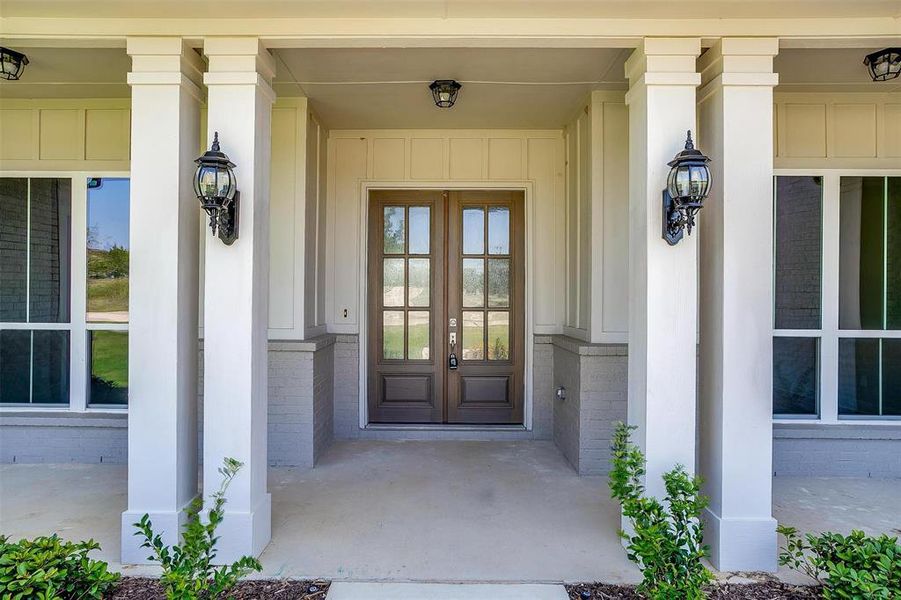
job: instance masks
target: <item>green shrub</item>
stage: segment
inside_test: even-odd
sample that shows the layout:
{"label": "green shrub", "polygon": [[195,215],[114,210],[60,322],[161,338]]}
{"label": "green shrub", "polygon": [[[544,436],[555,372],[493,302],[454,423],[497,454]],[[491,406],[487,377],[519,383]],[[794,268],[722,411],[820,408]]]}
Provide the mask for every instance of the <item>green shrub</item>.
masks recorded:
{"label": "green shrub", "polygon": [[101,599],[106,591],[119,579],[119,575],[108,571],[106,562],[88,558],[88,552],[100,549],[100,545],[92,540],[76,543],[64,541],[55,534],[48,537],[39,537],[32,540],[23,539],[16,543],[10,542],[6,536],[0,536],[0,597],[4,600],[62,600]]}
{"label": "green shrub", "polygon": [[225,491],[243,464],[227,457],[218,472],[224,477],[219,490],[212,495],[214,505],[209,511],[206,524],[200,518],[200,513],[203,509],[203,501],[199,497],[192,502],[186,512],[187,518],[181,545],[165,546],[160,535],[154,533],[149,515],[145,514],[134,526],[139,530],[135,533],[144,537],[143,547],[151,549],[152,554],[148,559],[158,561],[162,567],[161,583],[169,600],[197,600],[216,599],[230,591],[243,576],[255,571],[260,571],[262,567],[258,560],[250,556],[242,557],[230,565],[214,567],[212,563],[216,555],[215,545],[218,539],[215,535],[215,530],[224,518]]}
{"label": "green shrub", "polygon": [[823,597],[829,600],[896,600],[901,598],[901,546],[896,538],[885,535],[870,537],[858,530],[853,530],[849,536],[833,533],[807,534],[802,539],[795,528],[780,526],[777,531],[785,537],[786,543],[779,553],[779,563],[792,569],[806,574],[823,585]]}
{"label": "green shrub", "polygon": [[703,525],[699,518],[709,499],[700,494],[701,480],[696,477],[690,477],[680,464],[663,475],[666,493],[663,503],[654,497],[646,497],[643,482],[646,460],[641,450],[630,441],[631,430],[636,429],[619,422],[615,431],[612,448],[612,469],[609,475],[609,484],[612,496],[621,503],[623,515],[628,519],[632,529],[631,534],[620,530],[620,535],[626,542],[627,557],[642,570],[643,580],[638,587],[639,593],[655,600],[694,600],[706,598],[704,587],[713,577],[700,561],[709,554],[708,547],[702,544]]}

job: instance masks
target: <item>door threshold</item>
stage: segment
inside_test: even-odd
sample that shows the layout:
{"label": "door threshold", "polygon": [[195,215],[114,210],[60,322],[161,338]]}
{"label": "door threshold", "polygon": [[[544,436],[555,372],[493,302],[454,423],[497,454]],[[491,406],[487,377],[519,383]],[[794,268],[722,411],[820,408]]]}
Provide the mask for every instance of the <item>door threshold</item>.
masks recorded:
{"label": "door threshold", "polygon": [[528,431],[524,425],[486,425],[464,424],[395,424],[371,423],[364,428],[365,430],[380,431],[448,431],[452,432],[471,431]]}

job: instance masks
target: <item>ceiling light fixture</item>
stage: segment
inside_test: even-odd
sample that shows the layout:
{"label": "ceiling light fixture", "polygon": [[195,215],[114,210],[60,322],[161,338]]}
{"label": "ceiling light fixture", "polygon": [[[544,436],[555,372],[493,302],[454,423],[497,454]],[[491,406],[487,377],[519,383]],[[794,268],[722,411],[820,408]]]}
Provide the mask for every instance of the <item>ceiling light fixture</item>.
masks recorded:
{"label": "ceiling light fixture", "polygon": [[4,47],[0,47],[0,78],[7,80],[18,80],[29,61],[26,55],[17,51]]}
{"label": "ceiling light fixture", "polygon": [[456,100],[459,90],[463,87],[460,83],[454,80],[436,80],[429,85],[435,105],[441,108],[449,108],[453,106]]}
{"label": "ceiling light fixture", "polygon": [[865,57],[863,62],[868,68],[871,77],[873,81],[885,81],[897,78],[901,75],[901,48],[897,47],[891,47],[870,54]]}

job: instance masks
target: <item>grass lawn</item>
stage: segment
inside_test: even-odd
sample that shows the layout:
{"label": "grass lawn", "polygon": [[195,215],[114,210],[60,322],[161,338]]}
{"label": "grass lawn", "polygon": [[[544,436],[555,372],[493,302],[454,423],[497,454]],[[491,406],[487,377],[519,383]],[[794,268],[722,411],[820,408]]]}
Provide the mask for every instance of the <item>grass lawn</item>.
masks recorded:
{"label": "grass lawn", "polygon": [[128,387],[128,332],[112,331],[91,331],[91,402],[95,404],[126,404]]}
{"label": "grass lawn", "polygon": [[129,280],[127,276],[117,278],[89,278],[87,284],[87,312],[127,312],[128,306]]}

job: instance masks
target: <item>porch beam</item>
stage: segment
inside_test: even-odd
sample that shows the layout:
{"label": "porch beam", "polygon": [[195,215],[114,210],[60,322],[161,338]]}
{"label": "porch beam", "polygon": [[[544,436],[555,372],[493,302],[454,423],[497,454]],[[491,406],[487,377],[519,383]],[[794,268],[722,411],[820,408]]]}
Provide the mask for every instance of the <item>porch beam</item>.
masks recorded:
{"label": "porch beam", "polygon": [[128,477],[128,508],[122,515],[121,556],[122,563],[146,563],[149,553],[134,535],[134,524],[146,512],[166,543],[177,542],[184,509],[197,494],[198,256],[198,206],[192,190],[193,161],[199,145],[200,82],[203,65],[199,56],[178,37],[129,39],[126,46],[133,63],[128,78],[132,96],[131,129],[130,276]]}
{"label": "porch beam", "polygon": [[631,86],[625,98],[629,108],[629,152],[630,194],[628,411],[628,422],[637,427],[635,439],[647,456],[646,488],[649,494],[662,498],[664,491],[661,475],[680,463],[691,474],[695,468],[697,262],[697,234],[687,235],[675,246],[669,246],[662,236],[662,194],[669,170],[667,164],[684,145],[687,130],[695,130],[696,90],[701,78],[696,71],[696,59],[701,51],[701,40],[697,38],[646,38],[627,60],[625,68]]}
{"label": "porch beam", "polygon": [[776,38],[723,38],[698,60],[703,82],[698,94],[701,147],[711,156],[712,190],[700,217],[700,354],[699,385],[700,434],[699,465],[711,503],[706,512],[706,541],[711,546],[713,566],[725,571],[776,571],[776,522],[772,516],[772,377],[773,89],[779,78],[773,71],[773,59],[780,45]]}
{"label": "porch beam", "polygon": [[208,145],[217,131],[222,149],[236,165],[235,172],[240,197],[237,241],[227,246],[205,229],[204,345],[204,492],[207,498],[220,486],[219,469],[227,456],[245,463],[228,490],[225,519],[221,527],[217,561],[228,563],[245,554],[259,555],[271,538],[271,498],[267,490],[267,436],[268,362],[269,220],[271,113],[275,95],[270,85],[276,69],[274,59],[257,38],[214,38],[205,40],[204,51],[210,62],[204,81],[208,88]]}

